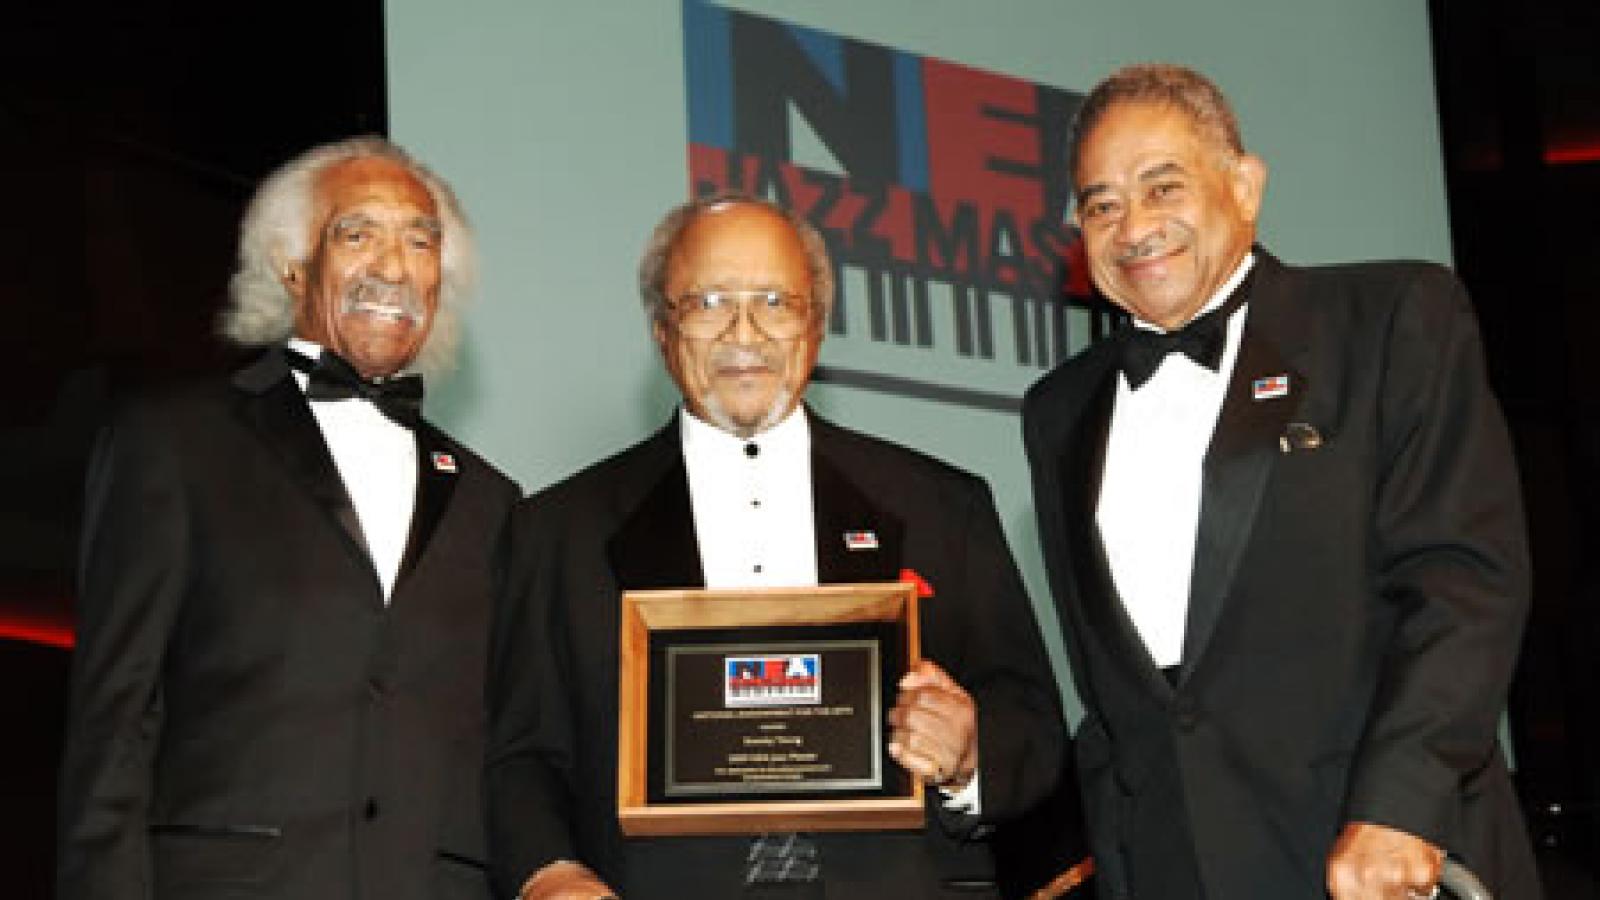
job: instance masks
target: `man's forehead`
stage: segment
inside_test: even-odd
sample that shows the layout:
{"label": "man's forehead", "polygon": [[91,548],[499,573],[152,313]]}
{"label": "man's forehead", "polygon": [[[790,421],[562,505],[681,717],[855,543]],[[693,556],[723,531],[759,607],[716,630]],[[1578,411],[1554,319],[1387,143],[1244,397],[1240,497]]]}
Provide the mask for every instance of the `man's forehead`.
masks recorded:
{"label": "man's forehead", "polygon": [[746,201],[734,200],[716,203],[701,210],[686,225],[679,243],[681,245],[691,239],[721,243],[740,236],[748,236],[754,239],[778,242],[799,240],[790,221],[783,215],[766,206]]}
{"label": "man's forehead", "polygon": [[1210,150],[1200,129],[1186,113],[1173,107],[1148,103],[1132,104],[1114,105],[1089,133],[1080,148],[1074,180],[1079,186],[1078,195],[1085,196],[1110,184],[1131,180],[1142,180],[1183,172],[1195,172]]}
{"label": "man's forehead", "polygon": [[806,274],[804,247],[792,224],[784,217],[767,208],[753,204],[720,204],[701,212],[687,225],[677,241],[668,260],[669,276],[704,281],[707,286],[750,286],[738,283],[754,277],[767,282]]}
{"label": "man's forehead", "polygon": [[1110,106],[1085,138],[1081,155],[1084,160],[1097,155],[1116,154],[1124,156],[1166,153],[1174,155],[1195,153],[1207,142],[1201,128],[1188,112],[1172,104],[1149,102],[1126,101]]}
{"label": "man's forehead", "polygon": [[360,208],[375,212],[387,209],[401,209],[418,212],[432,217],[436,212],[433,196],[424,184],[404,166],[394,161],[380,158],[361,158],[334,165],[320,172],[316,182],[317,202],[326,215],[339,215],[348,210]]}

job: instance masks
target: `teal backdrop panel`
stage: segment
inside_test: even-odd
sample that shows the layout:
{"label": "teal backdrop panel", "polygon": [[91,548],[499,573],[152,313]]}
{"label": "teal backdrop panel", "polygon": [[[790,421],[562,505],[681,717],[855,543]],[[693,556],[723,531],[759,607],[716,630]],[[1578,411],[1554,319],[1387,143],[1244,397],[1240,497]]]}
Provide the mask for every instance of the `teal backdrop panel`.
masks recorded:
{"label": "teal backdrop panel", "polygon": [[1059,673],[1067,672],[1038,550],[1015,401],[1043,370],[1090,339],[1104,317],[1069,301],[1085,284],[1065,214],[1060,142],[1075,102],[1100,77],[1122,63],[1162,59],[1194,65],[1218,81],[1236,104],[1247,146],[1270,164],[1262,239],[1291,263],[1406,256],[1450,262],[1426,8],[1419,0],[995,0],[548,1],[386,2],[391,134],[455,185],[481,239],[483,286],[470,314],[459,371],[430,394],[428,413],[534,491],[645,436],[667,420],[677,396],[662,370],[640,309],[634,271],[641,246],[658,216],[693,190],[739,185],[792,203],[822,228],[840,265],[841,297],[809,399],[820,412],[845,424],[916,447],[986,476],[993,488]]}

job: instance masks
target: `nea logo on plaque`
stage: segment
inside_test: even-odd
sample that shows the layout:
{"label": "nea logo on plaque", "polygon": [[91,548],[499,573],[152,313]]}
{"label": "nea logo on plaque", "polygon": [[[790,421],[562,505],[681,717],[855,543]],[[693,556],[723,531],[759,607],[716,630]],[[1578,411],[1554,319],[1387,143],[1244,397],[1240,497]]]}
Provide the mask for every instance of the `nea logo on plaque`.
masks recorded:
{"label": "nea logo on plaque", "polygon": [[730,708],[782,706],[792,704],[818,704],[821,699],[820,655],[815,652],[782,656],[752,657],[729,657],[725,659],[724,705]]}

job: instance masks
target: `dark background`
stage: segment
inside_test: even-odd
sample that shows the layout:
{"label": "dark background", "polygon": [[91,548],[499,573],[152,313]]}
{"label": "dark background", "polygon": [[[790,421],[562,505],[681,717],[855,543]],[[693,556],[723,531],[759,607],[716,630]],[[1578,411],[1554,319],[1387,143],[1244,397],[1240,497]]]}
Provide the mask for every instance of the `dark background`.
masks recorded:
{"label": "dark background", "polygon": [[0,219],[0,300],[14,317],[0,331],[0,359],[13,378],[0,412],[0,697],[0,897],[30,900],[51,896],[54,830],[54,782],[61,739],[68,653],[58,646],[68,635],[83,473],[96,426],[114,392],[230,367],[232,354],[213,335],[234,258],[239,217],[255,183],[275,166],[315,142],[387,129],[382,0],[281,0],[267,5],[127,0],[120,2],[10,4],[0,18],[0,157],[7,203]]}
{"label": "dark background", "polygon": [[[238,219],[253,184],[273,166],[314,142],[387,129],[381,0],[283,0],[266,7],[132,0],[8,10],[0,53],[0,163],[10,204],[0,220],[0,297],[14,317],[0,333],[0,351],[14,386],[0,419],[0,724],[0,895],[47,898],[52,865],[54,772],[59,751],[82,474],[96,424],[115,392],[225,368],[234,360],[212,331],[233,261]],[[1590,388],[1591,335],[1600,334],[1600,213],[1600,1],[1528,0],[1511,4],[1430,0],[1455,262],[1479,308],[1492,375],[1517,441],[1535,556],[1534,607],[1510,706],[1520,782],[1553,900],[1592,898],[1600,848],[1600,544],[1600,392]]]}

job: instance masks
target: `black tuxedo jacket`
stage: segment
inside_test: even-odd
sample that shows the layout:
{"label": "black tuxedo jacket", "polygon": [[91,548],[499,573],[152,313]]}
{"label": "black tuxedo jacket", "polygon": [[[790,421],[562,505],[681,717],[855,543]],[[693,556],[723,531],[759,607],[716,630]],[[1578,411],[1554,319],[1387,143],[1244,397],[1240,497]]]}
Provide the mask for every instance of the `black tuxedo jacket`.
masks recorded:
{"label": "black tuxedo jacket", "polygon": [[481,816],[482,700],[494,538],[519,493],[510,481],[430,425],[418,430],[418,498],[401,576],[387,608],[353,509],[321,433],[281,354],[274,349],[227,381],[126,405],[104,433],[91,468],[82,561],[78,634],[60,798],[59,889],[63,900],[114,898],[479,898],[488,896]]}
{"label": "black tuxedo jacket", "polygon": [[[491,733],[486,780],[490,798],[490,838],[498,891],[510,897],[530,874],[557,858],[583,861],[627,898],[739,896],[748,838],[623,839],[617,823],[616,795],[619,599],[621,590],[704,586],[676,421],[655,436],[521,503],[509,528],[509,577],[496,602],[489,682]],[[978,708],[983,819],[996,822],[1014,816],[1049,791],[1059,769],[1064,740],[1057,693],[1034,620],[985,483],[924,455],[831,425],[812,416],[812,472],[819,579],[824,582],[895,581],[903,567],[915,569],[935,590],[920,606],[923,654],[944,666],[973,696]],[[939,896],[953,884],[981,885],[993,880],[993,861],[977,827],[948,831],[932,807],[926,832],[818,835],[827,897]],[[849,531],[873,531],[879,544],[873,550],[847,550],[842,536]]]}
{"label": "black tuxedo jacket", "polygon": [[[1494,735],[1526,613],[1528,572],[1518,483],[1503,419],[1486,383],[1474,318],[1460,284],[1442,267],[1399,263],[1299,269],[1285,267],[1258,248],[1240,349],[1203,469],[1202,501],[1182,663],[1175,686],[1157,670],[1115,592],[1094,519],[1100,471],[1118,376],[1118,335],[1092,347],[1040,380],[1025,398],[1024,425],[1044,552],[1078,687],[1088,710],[1075,744],[1103,897],[1166,898],[1324,898],[1325,859],[1342,824],[1359,819],[1394,826],[1444,846],[1482,874],[1500,897],[1537,897],[1530,852]],[[1287,376],[1288,395],[1256,397],[1258,379]]]}

